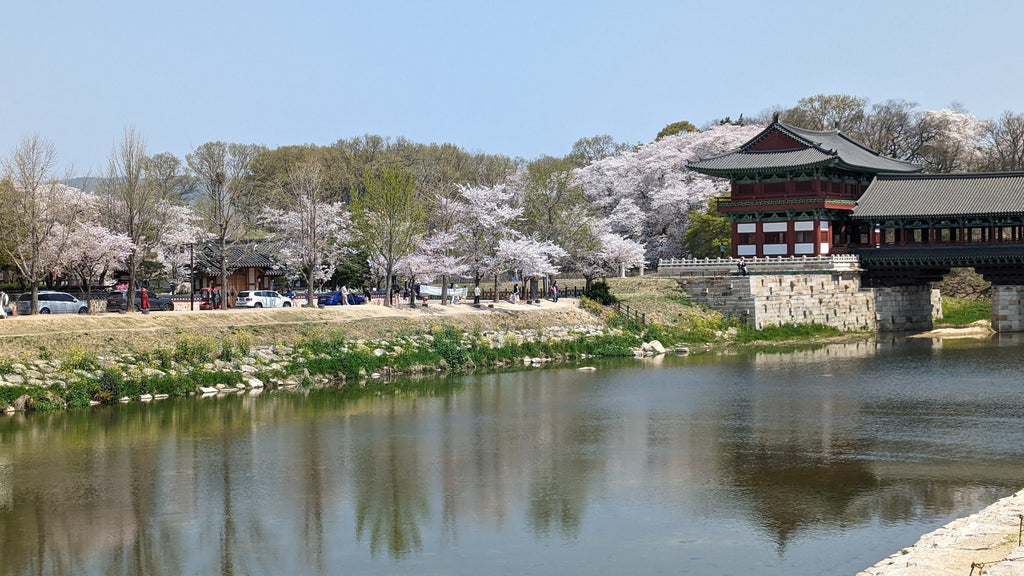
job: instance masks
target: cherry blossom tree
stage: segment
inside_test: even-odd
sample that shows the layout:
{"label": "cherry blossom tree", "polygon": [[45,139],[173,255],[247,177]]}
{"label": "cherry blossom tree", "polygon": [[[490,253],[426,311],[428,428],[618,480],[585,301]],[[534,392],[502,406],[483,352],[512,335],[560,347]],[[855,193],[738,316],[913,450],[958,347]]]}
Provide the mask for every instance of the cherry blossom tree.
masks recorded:
{"label": "cherry blossom tree", "polygon": [[108,271],[124,266],[134,247],[129,237],[125,234],[113,232],[108,228],[95,222],[83,221],[75,224],[69,234],[68,248],[64,256],[63,268],[74,273],[79,277],[83,288],[96,285],[96,279],[101,284]]}
{"label": "cherry blossom tree", "polygon": [[18,270],[31,289],[31,313],[35,314],[38,307],[38,287],[46,275],[59,268],[60,260],[66,251],[73,225],[79,218],[82,208],[78,201],[81,191],[58,182],[53,172],[57,157],[52,144],[35,136],[23,140],[11,155],[2,161],[4,181],[0,187],[0,248]]}
{"label": "cherry blossom tree", "polygon": [[985,155],[981,141],[990,130],[991,123],[979,120],[972,114],[948,109],[939,111],[927,110],[922,113],[918,121],[920,136],[923,142],[913,160],[924,164],[930,172],[941,172],[970,171],[984,163]]}
{"label": "cherry blossom tree", "polygon": [[288,196],[293,199],[294,209],[284,210],[269,208],[264,211],[263,221],[271,231],[271,238],[280,242],[277,256],[287,270],[304,275],[307,288],[307,306],[315,305],[314,293],[316,285],[321,285],[333,275],[339,261],[350,250],[347,245],[351,235],[351,223],[349,213],[341,202],[329,203],[322,200],[324,195],[322,171],[317,163],[307,163],[297,167],[287,175],[285,185]]}
{"label": "cherry blossom tree", "polygon": [[156,260],[162,264],[166,276],[175,291],[191,281],[195,245],[209,238],[209,234],[205,232],[200,223],[199,215],[188,205],[181,205],[165,200],[157,207],[165,217],[165,229],[156,250]]}
{"label": "cherry blossom tree", "polygon": [[513,225],[523,212],[522,206],[512,206],[514,191],[505,185],[492,186],[460,187],[461,211],[458,245],[461,250],[461,260],[467,273],[473,276],[474,284],[478,284],[483,276],[493,272],[493,265],[500,241],[515,235]]}
{"label": "cherry blossom tree", "polygon": [[559,259],[569,255],[565,250],[551,242],[540,240],[534,237],[501,239],[492,262],[492,270],[495,274],[495,300],[497,300],[497,274],[511,270],[520,271],[523,278],[534,278],[551,276],[559,273],[561,269],[554,263]]}
{"label": "cherry blossom tree", "polygon": [[762,126],[721,125],[699,132],[684,132],[668,136],[632,151],[604,159],[573,172],[587,197],[597,206],[611,227],[610,231],[646,245],[646,259],[653,260],[664,257],[676,257],[684,253],[687,215],[690,210],[706,209],[709,198],[729,192],[728,181],[690,172],[685,168],[688,162],[718,154],[737,148],[762,130]]}
{"label": "cherry blossom tree", "polygon": [[607,232],[600,235],[601,249],[598,253],[599,258],[613,269],[618,269],[621,276],[625,277],[626,271],[634,267],[639,267],[642,272],[645,262],[645,246],[641,243],[611,232]]}

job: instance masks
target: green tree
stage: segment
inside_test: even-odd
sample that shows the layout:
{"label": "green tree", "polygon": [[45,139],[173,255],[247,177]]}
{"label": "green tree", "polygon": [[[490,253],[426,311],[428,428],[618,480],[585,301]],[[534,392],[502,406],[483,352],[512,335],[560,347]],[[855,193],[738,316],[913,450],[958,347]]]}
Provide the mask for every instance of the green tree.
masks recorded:
{"label": "green tree", "polygon": [[354,197],[352,204],[353,216],[360,244],[385,277],[385,305],[390,306],[390,297],[392,290],[392,277],[399,260],[414,253],[425,225],[425,213],[416,195],[416,184],[414,176],[406,171],[394,166],[386,166],[378,170],[368,169],[364,177],[364,189]]}
{"label": "green tree", "polygon": [[712,258],[720,256],[724,253],[731,253],[731,224],[729,219],[717,213],[717,201],[713,200],[706,212],[694,211],[689,212],[689,225],[686,232],[685,238],[688,249],[691,255],[696,258]]}
{"label": "green tree", "polygon": [[673,135],[685,132],[697,132],[699,131],[696,126],[686,120],[672,123],[664,127],[656,136],[655,141],[659,140],[666,136]]}
{"label": "green tree", "polygon": [[630,144],[616,142],[610,135],[603,134],[587,138],[581,138],[574,143],[571,151],[567,158],[575,167],[584,167],[604,158],[618,155],[633,148]]}

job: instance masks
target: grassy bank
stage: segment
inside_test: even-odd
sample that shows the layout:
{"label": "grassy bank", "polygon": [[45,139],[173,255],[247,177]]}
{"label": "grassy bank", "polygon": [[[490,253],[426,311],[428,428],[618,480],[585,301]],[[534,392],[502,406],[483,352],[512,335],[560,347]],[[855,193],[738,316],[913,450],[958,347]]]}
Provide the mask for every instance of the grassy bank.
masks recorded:
{"label": "grassy bank", "polygon": [[0,408],[47,410],[142,399],[267,388],[338,386],[359,393],[384,391],[393,385],[391,375],[502,369],[523,365],[524,358],[556,361],[595,357],[634,356],[645,344],[656,340],[666,347],[701,347],[818,340],[840,336],[838,329],[822,326],[778,327],[759,331],[692,303],[675,280],[638,278],[609,280],[612,295],[647,315],[643,323],[585,299],[527,305],[502,304],[478,309],[468,305],[411,309],[361,306],[302,309],[188,312],[59,317],[39,316],[11,319],[0,323]]}

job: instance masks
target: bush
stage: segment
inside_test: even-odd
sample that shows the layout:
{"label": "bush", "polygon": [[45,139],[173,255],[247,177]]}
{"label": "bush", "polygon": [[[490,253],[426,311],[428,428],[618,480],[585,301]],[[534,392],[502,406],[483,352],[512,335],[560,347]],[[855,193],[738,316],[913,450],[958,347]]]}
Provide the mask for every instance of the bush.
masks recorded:
{"label": "bush", "polygon": [[449,370],[459,371],[464,369],[469,359],[467,352],[462,346],[461,342],[462,336],[462,331],[450,326],[444,326],[440,328],[432,331],[433,339],[431,346],[434,351],[444,360]]}
{"label": "bush", "polygon": [[217,342],[212,338],[200,335],[185,334],[178,338],[176,342],[173,356],[176,361],[194,365],[200,365],[209,362],[213,360],[217,351]]}
{"label": "bush", "polygon": [[611,294],[608,284],[604,280],[593,282],[587,294],[587,297],[603,305],[610,305],[615,303],[619,300],[615,296]]}
{"label": "bush", "polygon": [[61,360],[61,365],[64,370],[72,370],[79,369],[89,371],[94,370],[98,368],[98,364],[94,357],[83,349],[75,346],[69,348],[65,351]]}

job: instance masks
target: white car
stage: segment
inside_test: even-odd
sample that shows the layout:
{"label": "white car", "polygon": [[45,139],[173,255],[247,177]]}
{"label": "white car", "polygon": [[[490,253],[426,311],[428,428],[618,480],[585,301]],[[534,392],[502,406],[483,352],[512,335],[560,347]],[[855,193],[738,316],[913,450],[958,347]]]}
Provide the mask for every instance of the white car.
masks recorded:
{"label": "white car", "polygon": [[[68,293],[52,291],[38,291],[38,299],[37,314],[89,314],[89,309],[87,304]],[[17,315],[28,315],[31,310],[31,292],[22,293],[17,302]]]}
{"label": "white car", "polygon": [[270,290],[259,290],[255,291],[243,291],[238,293],[237,298],[236,307],[242,307],[259,308],[266,307],[271,308],[288,307],[292,307],[292,300],[276,291]]}

